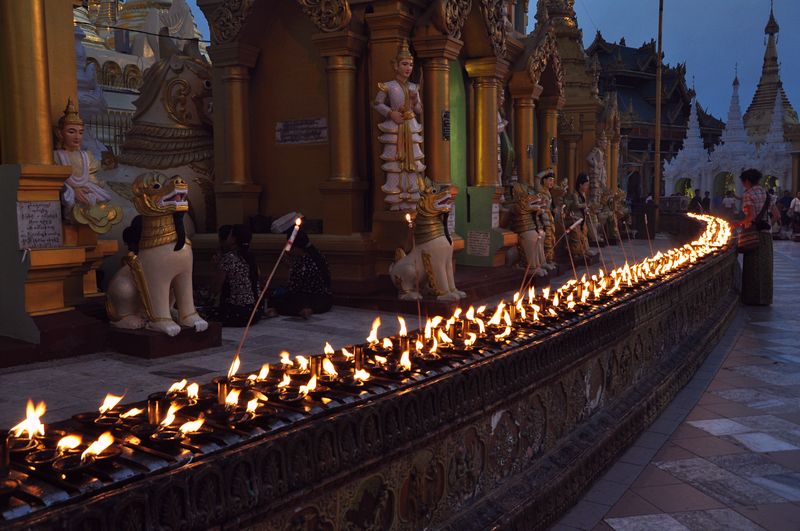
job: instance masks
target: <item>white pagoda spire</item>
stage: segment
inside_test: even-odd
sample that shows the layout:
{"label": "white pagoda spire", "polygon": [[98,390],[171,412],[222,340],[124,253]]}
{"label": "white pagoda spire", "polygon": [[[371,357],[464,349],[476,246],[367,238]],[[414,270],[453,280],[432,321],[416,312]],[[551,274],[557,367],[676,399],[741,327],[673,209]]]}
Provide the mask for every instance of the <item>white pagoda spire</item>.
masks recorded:
{"label": "white pagoda spire", "polygon": [[697,111],[697,106],[696,97],[691,100],[691,107],[686,136],[683,145],[682,151],[691,157],[696,156],[705,159],[706,155],[701,133]]}
{"label": "white pagoda spire", "polygon": [[739,82],[737,73],[733,82],[733,89],[728,114],[728,119],[721,139],[724,143],[724,145],[732,147],[737,146],[743,146],[747,144],[747,134],[744,125],[739,102]]}

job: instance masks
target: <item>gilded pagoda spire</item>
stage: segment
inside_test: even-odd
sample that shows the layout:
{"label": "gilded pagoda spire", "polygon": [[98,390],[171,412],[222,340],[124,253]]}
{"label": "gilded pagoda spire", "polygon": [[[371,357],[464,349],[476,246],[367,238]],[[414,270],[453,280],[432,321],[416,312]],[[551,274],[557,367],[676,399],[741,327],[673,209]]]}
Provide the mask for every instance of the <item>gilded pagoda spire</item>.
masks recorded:
{"label": "gilded pagoda spire", "polygon": [[769,18],[764,30],[767,37],[767,41],[761,75],[755,95],[744,116],[744,123],[751,141],[757,143],[764,142],[770,126],[776,97],[780,96],[784,111],[784,124],[794,124],[798,123],[797,115],[786,95],[780,77],[780,67],[777,50],[777,34],[780,30],[771,6]]}

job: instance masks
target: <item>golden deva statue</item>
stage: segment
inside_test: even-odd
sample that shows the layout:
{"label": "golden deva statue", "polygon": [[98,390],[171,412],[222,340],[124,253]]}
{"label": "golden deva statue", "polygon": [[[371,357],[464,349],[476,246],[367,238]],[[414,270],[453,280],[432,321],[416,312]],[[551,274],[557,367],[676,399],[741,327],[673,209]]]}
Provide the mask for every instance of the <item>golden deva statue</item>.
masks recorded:
{"label": "golden deva statue", "polygon": [[80,148],[84,130],[84,124],[70,98],[63,114],[58,123],[57,132],[60,148],[54,151],[54,160],[56,164],[72,167],[72,174],[65,182],[65,187],[61,195],[65,218],[76,223],[87,225],[97,234],[107,234],[114,225],[123,220],[122,209],[118,206],[109,204],[112,195],[98,183],[96,176],[100,165],[90,152]]}
{"label": "golden deva statue", "polygon": [[408,81],[413,69],[413,57],[409,50],[407,42],[403,41],[395,58],[392,62],[396,75],[394,80],[378,84],[379,91],[375,99],[374,109],[386,119],[378,125],[380,133],[378,140],[384,145],[381,157],[383,161],[382,168],[386,173],[386,183],[380,188],[386,195],[385,200],[391,210],[414,210],[419,199],[418,177],[423,177],[425,169],[423,147],[423,129],[417,118],[422,115],[422,108],[418,85]]}

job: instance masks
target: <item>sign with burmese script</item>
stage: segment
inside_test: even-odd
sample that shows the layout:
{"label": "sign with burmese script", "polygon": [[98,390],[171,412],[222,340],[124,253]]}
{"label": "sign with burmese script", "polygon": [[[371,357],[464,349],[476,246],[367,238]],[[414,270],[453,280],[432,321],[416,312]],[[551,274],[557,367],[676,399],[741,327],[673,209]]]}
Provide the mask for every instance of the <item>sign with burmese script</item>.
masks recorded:
{"label": "sign with burmese script", "polygon": [[46,248],[61,247],[63,242],[61,215],[61,204],[57,201],[34,201],[32,202],[17,202],[17,212],[18,244],[20,249]]}
{"label": "sign with burmese script", "polygon": [[328,143],[328,132],[327,119],[323,117],[316,118],[293,120],[276,123],[275,132],[276,144],[290,145],[295,144],[305,144]]}
{"label": "sign with burmese script", "polygon": [[474,256],[489,256],[491,236],[490,231],[468,231],[467,244],[467,254]]}

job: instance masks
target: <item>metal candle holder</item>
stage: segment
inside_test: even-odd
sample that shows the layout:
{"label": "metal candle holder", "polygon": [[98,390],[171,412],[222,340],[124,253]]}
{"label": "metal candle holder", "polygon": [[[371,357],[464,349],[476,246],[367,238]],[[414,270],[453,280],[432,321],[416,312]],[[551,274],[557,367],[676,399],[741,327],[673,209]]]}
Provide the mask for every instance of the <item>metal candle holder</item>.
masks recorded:
{"label": "metal candle holder", "polygon": [[319,379],[323,374],[323,361],[326,356],[324,355],[311,355],[309,362],[309,368],[311,376]]}
{"label": "metal candle holder", "polygon": [[229,391],[230,382],[228,378],[224,377],[218,377],[213,379],[213,383],[217,386],[217,402],[222,405],[226,404],[224,403]]}
{"label": "metal candle holder", "polygon": [[364,369],[366,364],[365,361],[365,350],[363,345],[356,345],[353,347],[354,361],[354,367],[356,371]]}
{"label": "metal candle holder", "polygon": [[158,425],[165,419],[169,406],[169,400],[165,392],[159,392],[158,393],[154,393],[148,396],[147,403],[147,407],[148,423],[152,425]]}

